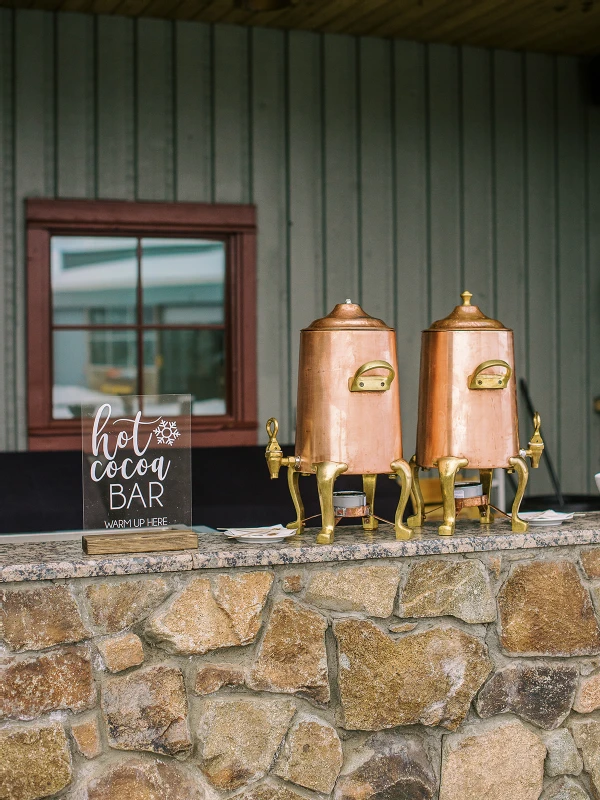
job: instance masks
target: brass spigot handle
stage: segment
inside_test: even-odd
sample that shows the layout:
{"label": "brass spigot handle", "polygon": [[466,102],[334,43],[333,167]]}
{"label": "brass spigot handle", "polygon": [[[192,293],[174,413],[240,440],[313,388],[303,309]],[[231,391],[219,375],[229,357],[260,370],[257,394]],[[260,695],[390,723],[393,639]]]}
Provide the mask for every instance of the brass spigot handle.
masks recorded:
{"label": "brass spigot handle", "polygon": [[270,418],[266,424],[266,430],[269,438],[265,453],[265,456],[271,479],[275,479],[279,477],[279,472],[283,462],[283,453],[276,437],[279,429],[279,425],[276,418]]}
{"label": "brass spigot handle", "polygon": [[279,447],[276,437],[279,429],[279,424],[277,419],[272,417],[273,418],[269,418],[266,424],[266,430],[269,437],[268,447],[270,447],[274,444]]}
{"label": "brass spigot handle", "polygon": [[529,448],[526,452],[526,454],[531,460],[532,468],[538,468],[539,464],[544,448],[544,443],[540,434],[541,418],[539,413],[535,412],[533,417],[534,429],[534,433],[529,443]]}

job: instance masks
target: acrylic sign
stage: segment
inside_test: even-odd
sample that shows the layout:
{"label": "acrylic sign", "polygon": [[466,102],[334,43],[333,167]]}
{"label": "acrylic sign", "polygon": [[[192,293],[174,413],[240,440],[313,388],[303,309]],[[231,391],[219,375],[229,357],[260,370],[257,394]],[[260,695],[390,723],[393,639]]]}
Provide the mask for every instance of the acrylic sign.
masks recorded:
{"label": "acrylic sign", "polygon": [[191,480],[190,425],[191,396],[187,395],[161,395],[157,396],[136,396],[104,397],[96,403],[82,406],[84,530],[138,531],[191,525]]}

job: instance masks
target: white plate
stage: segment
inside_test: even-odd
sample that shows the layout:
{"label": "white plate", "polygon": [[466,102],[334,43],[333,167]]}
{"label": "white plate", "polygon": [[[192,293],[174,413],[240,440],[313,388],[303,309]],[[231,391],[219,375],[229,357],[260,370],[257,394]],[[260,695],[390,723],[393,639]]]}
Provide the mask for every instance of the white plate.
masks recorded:
{"label": "white plate", "polygon": [[296,534],[296,531],[290,531],[289,533],[276,536],[265,536],[261,537],[253,536],[243,536],[243,535],[227,538],[233,538],[238,542],[252,544],[282,542]]}
{"label": "white plate", "polygon": [[555,527],[560,526],[563,522],[568,521],[573,519],[574,513],[562,513],[551,510],[547,510],[542,512],[523,512],[518,515],[533,527]]}
{"label": "white plate", "polygon": [[252,528],[240,528],[228,529],[224,532],[225,538],[234,539],[239,542],[247,543],[270,542],[280,542],[292,536],[296,535],[296,530],[292,529],[288,529],[282,525],[271,526]]}

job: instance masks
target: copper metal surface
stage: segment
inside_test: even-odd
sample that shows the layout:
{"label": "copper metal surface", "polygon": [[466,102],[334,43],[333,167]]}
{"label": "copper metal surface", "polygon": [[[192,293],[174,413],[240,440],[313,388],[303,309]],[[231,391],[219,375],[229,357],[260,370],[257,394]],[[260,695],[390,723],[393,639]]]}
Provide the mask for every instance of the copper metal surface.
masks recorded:
{"label": "copper metal surface", "polygon": [[489,500],[487,495],[483,494],[477,497],[459,498],[455,498],[455,506],[457,513],[464,508],[478,506],[482,508],[489,508],[488,504]]}
{"label": "copper metal surface", "polygon": [[432,331],[451,330],[507,330],[500,321],[489,318],[475,305],[471,305],[470,300],[472,296],[471,292],[465,291],[460,295],[463,301],[462,305],[456,306],[450,314],[446,317],[433,323],[428,330]]}
{"label": "copper metal surface", "polygon": [[368,505],[356,507],[340,507],[334,505],[334,512],[336,517],[368,517],[370,514],[370,509]]}
{"label": "copper metal surface", "polygon": [[[450,456],[468,459],[468,468],[510,468],[510,459],[519,453],[517,404],[512,331],[506,329],[430,330],[422,333],[421,362],[416,460],[419,467],[432,468],[439,458]],[[469,388],[469,380],[482,362],[500,360],[510,365],[513,373],[505,388],[498,390],[474,390]],[[504,368],[491,366],[488,373],[506,374]]]}
{"label": "copper metal surface", "polygon": [[314,321],[307,328],[302,330],[309,331],[315,330],[326,331],[336,331],[341,329],[350,330],[378,330],[393,331],[393,329],[386,325],[382,320],[372,317],[365,312],[359,305],[346,300],[345,303],[336,305],[329,315]]}
{"label": "copper metal surface", "polygon": [[267,423],[268,443],[265,454],[271,477],[277,477],[281,466],[287,466],[289,484],[297,515],[296,521],[287,526],[303,530],[303,510],[297,475],[316,474],[321,511],[322,525],[316,543],[327,544],[333,542],[335,525],[339,519],[333,492],[336,478],[343,473],[362,475],[365,500],[358,511],[344,513],[360,513],[364,529],[369,532],[376,530],[378,524],[373,512],[377,474],[394,474],[401,488],[394,526],[397,539],[411,538],[411,530],[403,524],[403,514],[412,488],[412,472],[407,462],[402,459],[399,386],[398,387],[395,331],[380,320],[371,317],[358,305],[348,300],[343,304],[338,304],[328,316],[315,321],[301,332],[295,457],[284,457],[276,437],[279,423],[272,417]]}
{"label": "copper metal surface", "polygon": [[[393,379],[387,391],[350,392],[349,383],[361,366],[370,361],[386,361],[397,374],[396,344],[394,331],[384,326],[355,328],[349,329],[343,324],[332,329],[316,328],[312,327],[301,332],[297,412],[296,451],[300,471],[311,472],[315,463],[327,461],[348,464],[347,474],[379,474],[393,471],[391,464],[402,456],[399,385],[398,378]],[[384,383],[390,373],[384,368],[374,368],[368,375],[381,375]],[[351,304],[344,304],[351,310]]]}

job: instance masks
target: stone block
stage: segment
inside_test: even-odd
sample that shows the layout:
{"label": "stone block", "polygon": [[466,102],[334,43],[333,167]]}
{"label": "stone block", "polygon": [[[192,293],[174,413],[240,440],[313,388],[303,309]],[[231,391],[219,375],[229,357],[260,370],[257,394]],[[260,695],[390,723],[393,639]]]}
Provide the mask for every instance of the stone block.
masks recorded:
{"label": "stone block", "polygon": [[368,615],[382,618],[389,617],[392,613],[400,576],[398,568],[394,566],[358,566],[339,568],[335,570],[320,570],[312,574],[305,595],[306,601],[319,607],[339,611],[359,611]]}
{"label": "stone block", "polygon": [[579,713],[589,713],[600,708],[600,674],[595,674],[588,677],[581,678],[573,706],[573,709]]}
{"label": "stone block", "polygon": [[589,794],[577,782],[570,778],[563,777],[553,782],[546,787],[539,800],[590,800]]}
{"label": "stone block", "polygon": [[436,777],[422,743],[418,738],[387,732],[377,734],[369,739],[362,748],[363,754],[362,763],[350,773],[341,777],[335,791],[334,800],[387,800],[394,798],[405,800],[429,800],[433,797],[437,787]]}
{"label": "stone block", "polygon": [[78,642],[91,636],[83,622],[76,602],[66,586],[51,584],[32,589],[0,590],[0,635],[12,651],[40,650],[60,644]]}
{"label": "stone block", "polygon": [[515,566],[501,590],[498,599],[500,618],[500,639],[503,649],[510,654],[560,656],[571,656],[592,655],[600,652],[600,629],[596,620],[588,592],[582,584],[574,564],[562,560],[558,561],[536,561]]}
{"label": "stone block", "polygon": [[206,794],[203,788],[194,777],[173,764],[152,760],[131,759],[115,766],[110,766],[99,776],[88,782],[85,800],[204,800]]}
{"label": "stone block", "polygon": [[282,577],[282,583],[281,581],[282,590],[287,593],[297,593],[301,591],[304,586],[303,574],[299,573],[288,573]]}
{"label": "stone block", "polygon": [[262,611],[273,580],[272,573],[262,571],[242,574],[238,576],[219,575],[214,581],[214,590],[208,578],[195,578],[181,591],[177,593],[165,609],[157,611],[149,620],[146,626],[146,635],[169,652],[180,654],[202,654],[216,649],[247,644],[253,641],[260,628]]}
{"label": "stone block", "polygon": [[587,658],[579,660],[579,666],[580,674],[585,677],[589,676],[600,669],[600,658],[596,657]]}
{"label": "stone block", "polygon": [[525,720],[548,730],[556,729],[571,711],[579,674],[576,667],[559,665],[513,664],[495,673],[488,681],[479,693],[476,706],[478,714],[484,718],[508,712],[516,714]]}
{"label": "stone block", "polygon": [[439,627],[393,639],[380,630],[373,622],[349,618],[334,622],[334,632],[337,642],[339,669],[338,679],[343,715],[343,726],[348,729],[374,730],[419,723],[429,726],[440,725],[454,731],[464,719],[473,698],[492,668],[486,647],[479,639],[453,627]]}
{"label": "stone block", "polygon": [[559,729],[547,734],[543,737],[547,750],[547,755],[545,765],[546,774],[551,777],[555,777],[561,775],[579,775],[583,768],[583,762],[580,756],[572,736],[568,729],[564,728]]}
{"label": "stone block", "polygon": [[96,758],[101,753],[102,749],[99,727],[96,718],[80,722],[73,722],[71,726],[71,732],[77,749],[85,758],[90,759]]}
{"label": "stone block", "polygon": [[490,570],[496,580],[500,575],[502,567],[502,556],[488,556],[487,561]]}
{"label": "stone block", "polygon": [[192,742],[188,725],[188,707],[183,675],[179,668],[160,665],[140,669],[123,676],[113,677],[106,680],[102,688],[101,703],[110,747],[123,750],[139,750],[172,755],[184,753],[191,749]]}
{"label": "stone block", "polygon": [[4,800],[38,800],[55,794],[67,786],[72,780],[72,768],[67,738],[61,725],[54,723],[32,726],[12,726],[0,729],[0,797]]}
{"label": "stone block", "polygon": [[600,548],[593,548],[582,550],[580,560],[582,568],[586,577],[590,579],[600,578]]}
{"label": "stone block", "polygon": [[342,746],[336,731],[331,725],[316,717],[305,715],[294,722],[288,733],[281,753],[273,771],[274,774],[286,780],[309,789],[326,794],[331,794],[343,763]]}
{"label": "stone block", "polygon": [[7,659],[0,667],[0,718],[9,717],[25,720],[31,720],[47,712],[61,710],[81,711],[93,707],[96,702],[96,693],[93,678],[89,648],[85,646],[75,646],[54,651],[35,657],[16,657]]}
{"label": "stone block", "polygon": [[504,723],[482,724],[462,733],[444,737],[442,753],[442,773],[439,800],[504,800],[511,798],[522,800],[538,800],[542,790],[546,748],[540,739],[519,721]]}
{"label": "stone block", "polygon": [[91,619],[100,632],[105,634],[116,633],[133,625],[143,619],[166,599],[170,591],[167,582],[161,577],[128,579],[117,582],[102,582],[96,581],[85,588],[85,595]]}
{"label": "stone block", "polygon": [[215,600],[221,609],[226,613],[235,632],[241,644],[247,644],[254,640],[260,629],[262,621],[262,611],[273,581],[273,573],[264,571],[260,571],[229,575],[218,575],[214,580],[214,587],[213,591]]}
{"label": "stone block", "polygon": [[181,654],[203,654],[212,650],[241,644],[231,624],[229,617],[214,601],[209,578],[195,578],[181,591],[174,596],[166,609],[157,611],[148,621],[145,630],[146,636],[170,652]]}
{"label": "stone block", "polygon": [[438,559],[429,559],[413,563],[410,568],[406,582],[400,593],[398,617],[436,617],[450,615],[469,623],[484,623],[496,620],[496,604],[491,590],[488,573],[484,565],[477,559],[451,561]]}
{"label": "stone block", "polygon": [[243,668],[237,665],[224,663],[220,664],[215,663],[199,667],[196,675],[194,689],[195,693],[199,695],[207,695],[215,692],[225,686],[240,686],[244,684],[245,678],[245,673]]}
{"label": "stone block", "polygon": [[325,640],[326,620],[322,615],[290,599],[284,599],[275,603],[256,659],[249,673],[247,684],[251,689],[285,693],[298,693],[318,703],[327,703],[330,698]]}
{"label": "stone block", "polygon": [[285,786],[278,784],[273,784],[265,782],[250,787],[233,796],[232,800],[305,800],[305,797]]}
{"label": "stone block", "polygon": [[600,799],[600,721],[593,719],[575,719],[569,721],[569,726],[576,745],[581,752],[583,759],[583,764],[585,772],[589,775],[591,783],[593,795],[596,800]]}
{"label": "stone block", "polygon": [[96,644],[106,667],[110,672],[115,673],[125,670],[133,666],[137,666],[143,663],[144,659],[144,652],[142,642],[138,636],[130,632],[126,632],[104,639],[97,640]]}
{"label": "stone block", "polygon": [[202,771],[212,785],[218,789],[228,791],[242,787],[263,777],[269,770],[295,713],[295,704],[286,700],[267,700],[251,698],[223,699],[207,699],[204,704],[198,732],[200,764]]}

